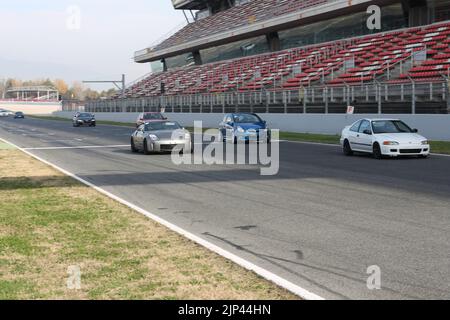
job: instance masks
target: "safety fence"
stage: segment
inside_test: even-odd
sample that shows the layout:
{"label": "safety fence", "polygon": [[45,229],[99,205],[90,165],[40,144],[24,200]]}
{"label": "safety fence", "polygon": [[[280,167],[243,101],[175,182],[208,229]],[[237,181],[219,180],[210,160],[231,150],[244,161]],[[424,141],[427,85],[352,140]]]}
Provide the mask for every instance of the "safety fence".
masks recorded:
{"label": "safety fence", "polygon": [[186,94],[176,95],[165,95],[119,99],[88,101],[84,110],[91,112],[150,112],[161,111],[166,112],[201,113],[252,112],[267,113],[341,113],[346,111],[348,106],[354,106],[356,111],[362,113],[382,113],[393,111],[404,113],[447,113],[448,109],[447,105],[449,90],[447,81],[425,82],[412,81],[399,83],[389,82],[374,82],[369,84],[349,85],[329,85],[302,87],[286,90],[266,90],[234,92]]}

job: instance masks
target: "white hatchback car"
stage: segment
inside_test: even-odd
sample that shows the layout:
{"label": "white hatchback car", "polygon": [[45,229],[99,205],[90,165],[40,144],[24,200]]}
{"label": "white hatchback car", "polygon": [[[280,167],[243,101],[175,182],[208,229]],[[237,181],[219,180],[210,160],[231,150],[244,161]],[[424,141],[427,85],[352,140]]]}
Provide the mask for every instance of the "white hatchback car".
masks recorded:
{"label": "white hatchback car", "polygon": [[430,154],[430,145],[427,139],[417,133],[418,129],[412,129],[402,121],[397,119],[362,119],[347,127],[342,132],[341,139],[341,143],[344,153],[349,156],[353,154],[354,151],[358,152],[371,153],[375,158],[380,159],[384,156],[394,157],[403,156],[417,156],[425,158]]}

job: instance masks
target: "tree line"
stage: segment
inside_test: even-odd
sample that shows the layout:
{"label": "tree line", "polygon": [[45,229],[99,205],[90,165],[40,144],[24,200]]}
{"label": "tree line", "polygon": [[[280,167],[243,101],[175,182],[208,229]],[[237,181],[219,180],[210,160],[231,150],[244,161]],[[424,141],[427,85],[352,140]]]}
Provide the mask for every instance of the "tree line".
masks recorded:
{"label": "tree line", "polygon": [[99,99],[104,97],[108,98],[112,96],[116,93],[116,89],[112,89],[100,91],[93,90],[82,83],[76,81],[70,84],[62,79],[53,79],[55,80],[47,79],[24,80],[9,78],[7,79],[0,79],[0,98],[5,97],[7,89],[15,87],[32,86],[46,86],[53,87],[59,91],[62,100],[78,100],[82,101]]}

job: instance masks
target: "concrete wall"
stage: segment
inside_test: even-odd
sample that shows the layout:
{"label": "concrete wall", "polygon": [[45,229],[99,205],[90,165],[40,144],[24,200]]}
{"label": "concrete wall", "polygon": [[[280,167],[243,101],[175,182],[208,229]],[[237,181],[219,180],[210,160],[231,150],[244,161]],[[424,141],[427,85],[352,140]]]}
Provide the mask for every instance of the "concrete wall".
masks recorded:
{"label": "concrete wall", "polygon": [[[268,122],[269,126],[273,129],[278,129],[285,131],[307,133],[339,134],[344,127],[362,118],[394,118],[403,120],[412,127],[420,130],[418,131],[429,139],[436,140],[446,140],[450,141],[450,115],[413,115],[409,114],[395,115],[369,115],[359,114],[355,115],[335,114],[261,114],[261,117]],[[172,113],[167,113],[166,116],[170,119],[176,121],[185,126],[193,126],[194,120],[203,120],[203,127],[217,127],[223,118],[223,114],[214,113],[208,114]],[[104,120],[135,123],[139,113],[97,113],[95,117],[99,120]],[[71,118],[74,114],[70,112],[54,112],[55,116]]]}
{"label": "concrete wall", "polygon": [[0,109],[4,109],[16,112],[21,111],[27,114],[33,115],[46,114],[50,114],[57,111],[61,110],[61,103],[51,103],[41,102],[37,103],[31,102],[8,102],[0,101]]}

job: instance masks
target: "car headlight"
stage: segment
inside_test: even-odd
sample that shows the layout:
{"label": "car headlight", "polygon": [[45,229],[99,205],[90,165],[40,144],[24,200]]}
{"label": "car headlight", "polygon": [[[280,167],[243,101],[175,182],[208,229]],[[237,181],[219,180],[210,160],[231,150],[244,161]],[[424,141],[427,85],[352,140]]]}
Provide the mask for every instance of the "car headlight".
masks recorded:
{"label": "car headlight", "polygon": [[429,143],[429,141],[427,140],[425,140],[420,143],[423,145],[428,145]]}
{"label": "car headlight", "polygon": [[384,140],[383,145],[389,145],[387,146],[392,145],[399,145],[399,143],[395,141],[385,141]]}
{"label": "car headlight", "polygon": [[237,132],[242,133],[246,132],[245,131],[242,127],[238,127],[237,130]]}
{"label": "car headlight", "polygon": [[185,133],[185,139],[187,140],[191,138],[190,133]]}
{"label": "car headlight", "polygon": [[156,135],[152,134],[149,135],[150,139],[151,139],[155,141],[159,140],[159,139]]}

